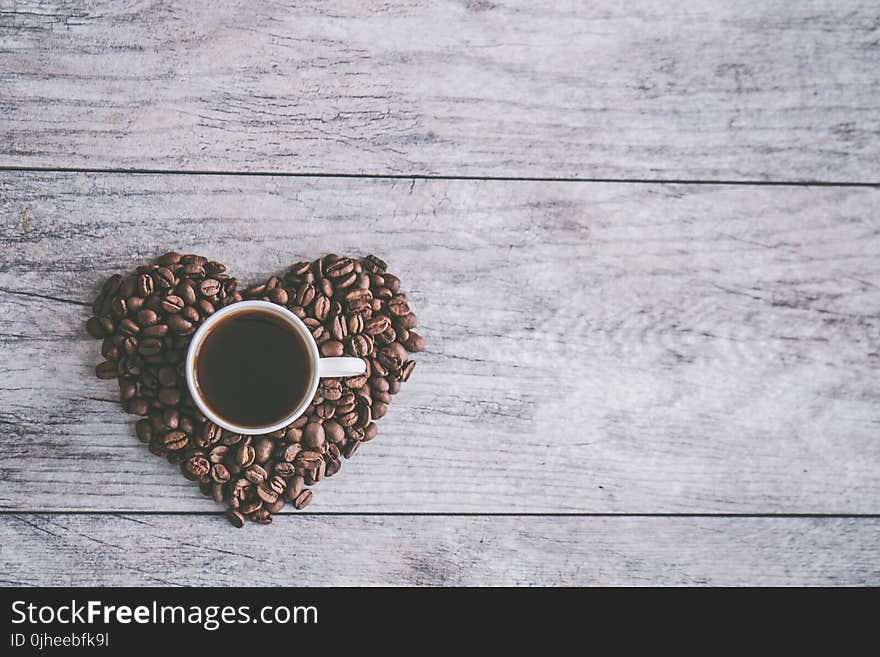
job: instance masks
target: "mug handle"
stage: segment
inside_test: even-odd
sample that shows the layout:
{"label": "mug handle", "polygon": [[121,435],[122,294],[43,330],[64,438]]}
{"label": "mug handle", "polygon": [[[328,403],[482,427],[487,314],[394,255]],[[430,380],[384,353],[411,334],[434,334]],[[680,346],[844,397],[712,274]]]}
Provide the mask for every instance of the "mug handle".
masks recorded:
{"label": "mug handle", "polygon": [[366,371],[366,362],[360,358],[350,357],[321,357],[318,361],[318,374],[319,378],[332,377],[347,377],[363,375]]}

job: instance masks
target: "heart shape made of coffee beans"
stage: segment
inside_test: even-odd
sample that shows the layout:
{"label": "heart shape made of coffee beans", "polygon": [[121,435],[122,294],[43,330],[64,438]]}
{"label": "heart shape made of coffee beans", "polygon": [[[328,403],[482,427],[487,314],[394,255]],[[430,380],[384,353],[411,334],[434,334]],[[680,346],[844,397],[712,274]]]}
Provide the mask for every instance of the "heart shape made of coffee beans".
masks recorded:
{"label": "heart shape made of coffee beans", "polygon": [[[96,366],[96,375],[103,379],[118,379],[121,405],[126,412],[145,417],[136,423],[136,435],[154,453],[179,466],[185,478],[198,482],[202,493],[227,506],[227,519],[238,528],[248,520],[265,525],[288,503],[301,510],[312,500],[312,485],[339,472],[342,461],[378,434],[375,421],[384,416],[393,395],[410,376],[415,365],[409,353],[423,350],[424,340],[414,329],[417,323],[397,277],[387,271],[386,263],[373,254],[360,259],[329,254],[315,260],[294,263],[282,277],[271,276],[266,282],[241,290],[224,265],[199,255],[170,252],[126,275],[115,274],[106,280],[92,307],[93,314],[85,328],[93,338],[103,340],[101,352],[105,360]],[[318,391],[303,415],[282,430],[259,436],[232,434],[207,419],[195,405],[186,387],[185,360],[188,346],[199,324],[218,309],[245,299],[266,300],[289,308],[309,327],[323,356],[356,356],[366,361],[366,374],[355,377],[321,379]]]}

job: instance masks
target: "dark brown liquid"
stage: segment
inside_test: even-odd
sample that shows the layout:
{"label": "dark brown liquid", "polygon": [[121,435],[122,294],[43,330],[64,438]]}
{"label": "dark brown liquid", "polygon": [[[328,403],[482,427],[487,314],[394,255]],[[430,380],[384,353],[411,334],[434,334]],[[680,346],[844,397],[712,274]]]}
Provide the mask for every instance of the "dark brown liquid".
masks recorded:
{"label": "dark brown liquid", "polygon": [[285,418],[301,404],[307,394],[312,375],[310,352],[302,336],[281,318],[261,310],[245,310],[225,317],[212,327],[202,342],[195,359],[195,374],[196,384],[207,404],[216,415],[236,425],[252,428],[271,425]]}

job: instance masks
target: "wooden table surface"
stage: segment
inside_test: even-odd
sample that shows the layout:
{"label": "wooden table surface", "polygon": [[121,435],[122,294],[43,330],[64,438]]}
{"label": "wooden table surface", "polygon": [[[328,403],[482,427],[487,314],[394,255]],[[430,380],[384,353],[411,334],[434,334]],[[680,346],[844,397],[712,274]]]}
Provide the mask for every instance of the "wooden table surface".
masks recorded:
{"label": "wooden table surface", "polygon": [[[0,0],[0,550],[0,585],[237,585],[261,571],[266,585],[880,584],[880,11],[871,1],[618,3],[478,1],[246,2]],[[401,277],[423,326],[428,349],[380,425],[379,437],[316,489],[309,512],[282,513],[271,526],[235,530],[176,468],[146,452],[117,403],[115,383],[93,378],[99,347],[82,330],[90,301],[104,277],[173,248],[210,255],[248,282],[326,252],[381,255]]]}

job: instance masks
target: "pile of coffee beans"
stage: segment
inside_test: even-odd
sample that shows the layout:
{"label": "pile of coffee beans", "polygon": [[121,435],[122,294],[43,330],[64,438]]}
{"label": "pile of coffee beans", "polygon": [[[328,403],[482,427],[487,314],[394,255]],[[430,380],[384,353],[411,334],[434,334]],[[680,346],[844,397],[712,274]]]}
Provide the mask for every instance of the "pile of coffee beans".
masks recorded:
{"label": "pile of coffee beans", "polygon": [[[121,404],[126,412],[145,417],[136,423],[136,435],[156,454],[179,466],[185,478],[198,482],[202,492],[228,507],[227,517],[234,526],[242,527],[247,519],[266,525],[288,503],[300,510],[310,503],[312,485],[339,472],[343,458],[350,458],[362,444],[377,437],[376,421],[385,415],[392,397],[409,378],[415,365],[409,353],[422,351],[425,341],[414,329],[417,323],[398,279],[376,255],[359,259],[329,254],[316,260],[295,263],[282,277],[272,276],[265,282],[241,290],[222,264],[198,255],[170,252],[130,274],[110,276],[92,306],[94,315],[85,323],[88,334],[103,341],[101,352],[105,360],[95,368],[98,378],[118,380]],[[260,436],[235,435],[210,422],[196,407],[186,386],[185,360],[189,343],[200,323],[220,308],[245,299],[258,299],[286,306],[309,327],[323,356],[356,356],[366,361],[364,376],[322,380],[315,397],[302,417],[280,431]]]}

